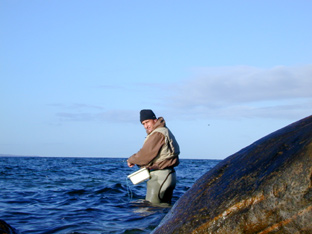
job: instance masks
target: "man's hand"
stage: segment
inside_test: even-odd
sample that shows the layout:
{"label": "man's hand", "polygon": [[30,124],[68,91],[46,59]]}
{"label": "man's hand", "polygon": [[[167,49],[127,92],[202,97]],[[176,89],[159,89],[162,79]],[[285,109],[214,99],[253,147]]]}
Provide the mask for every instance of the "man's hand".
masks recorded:
{"label": "man's hand", "polygon": [[127,161],[128,166],[131,167],[135,166],[135,164],[130,163]]}

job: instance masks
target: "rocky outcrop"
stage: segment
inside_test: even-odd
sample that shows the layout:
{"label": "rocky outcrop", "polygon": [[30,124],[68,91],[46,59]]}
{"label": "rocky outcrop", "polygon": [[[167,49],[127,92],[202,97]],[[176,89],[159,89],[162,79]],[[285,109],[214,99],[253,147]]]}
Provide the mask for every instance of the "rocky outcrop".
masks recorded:
{"label": "rocky outcrop", "polygon": [[18,232],[16,230],[3,220],[0,220],[0,234],[17,234]]}
{"label": "rocky outcrop", "polygon": [[224,160],[197,180],[191,188],[180,198],[158,226],[153,232],[154,234],[185,233],[195,233],[200,234],[205,233],[242,233],[247,234],[256,233],[260,234],[275,233],[312,233],[312,115],[277,131],[261,139]]}

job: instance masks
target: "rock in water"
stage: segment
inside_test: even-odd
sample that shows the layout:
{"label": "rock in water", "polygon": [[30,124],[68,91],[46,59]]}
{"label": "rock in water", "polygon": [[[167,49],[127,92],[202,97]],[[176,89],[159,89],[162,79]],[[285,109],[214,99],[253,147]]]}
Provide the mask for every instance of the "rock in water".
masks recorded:
{"label": "rock in water", "polygon": [[224,160],[197,180],[194,184],[176,203],[158,226],[153,232],[155,234],[184,233],[188,234],[193,233],[199,234],[204,233],[222,234],[237,233],[249,234],[254,233],[262,234],[273,233],[301,233],[312,233],[312,116],[308,117],[281,129],[259,140]]}
{"label": "rock in water", "polygon": [[16,230],[3,220],[0,219],[0,234],[17,234],[18,232]]}

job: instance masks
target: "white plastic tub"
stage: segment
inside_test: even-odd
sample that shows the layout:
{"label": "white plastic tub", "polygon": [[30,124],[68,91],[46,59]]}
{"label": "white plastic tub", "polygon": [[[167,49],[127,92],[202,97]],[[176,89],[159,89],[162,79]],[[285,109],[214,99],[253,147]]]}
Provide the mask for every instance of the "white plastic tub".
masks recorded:
{"label": "white plastic tub", "polygon": [[145,168],[143,168],[127,176],[131,181],[133,184],[137,184],[149,179],[150,177],[149,171]]}

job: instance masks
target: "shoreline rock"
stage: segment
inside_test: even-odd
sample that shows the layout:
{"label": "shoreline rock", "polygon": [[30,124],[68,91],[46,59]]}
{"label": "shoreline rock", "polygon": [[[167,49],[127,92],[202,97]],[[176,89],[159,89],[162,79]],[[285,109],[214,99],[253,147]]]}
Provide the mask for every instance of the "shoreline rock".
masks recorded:
{"label": "shoreline rock", "polygon": [[153,234],[172,233],[247,233],[293,233],[312,233],[312,116],[310,116],[287,126],[264,137],[249,146],[230,156],[224,160],[197,180],[194,184],[176,203],[154,231]]}
{"label": "shoreline rock", "polygon": [[14,228],[9,225],[9,224],[4,221],[5,220],[0,219],[0,234],[18,234],[18,231]]}

